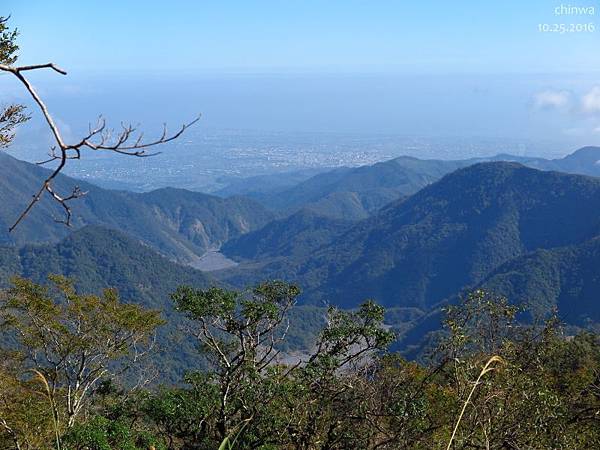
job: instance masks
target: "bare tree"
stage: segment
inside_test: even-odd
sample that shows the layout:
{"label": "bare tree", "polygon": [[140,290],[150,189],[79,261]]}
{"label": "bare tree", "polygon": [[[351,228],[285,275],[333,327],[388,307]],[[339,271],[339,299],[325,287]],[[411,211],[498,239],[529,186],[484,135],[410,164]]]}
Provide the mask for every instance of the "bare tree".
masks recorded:
{"label": "bare tree", "polygon": [[[72,212],[69,202],[86,194],[76,185],[69,194],[61,194],[54,189],[53,182],[66,166],[69,160],[81,159],[82,150],[107,151],[135,157],[145,157],[156,155],[157,152],[148,153],[148,148],[175,140],[189,127],[198,121],[199,117],[183,125],[173,134],[168,133],[166,125],[163,126],[162,134],[156,139],[149,141],[143,139],[143,133],[137,132],[136,128],[130,124],[121,123],[121,130],[115,131],[107,128],[105,120],[100,116],[95,127],[90,126],[87,134],[77,141],[69,143],[64,140],[60,130],[41,97],[25,75],[29,71],[49,69],[63,75],[68,74],[53,63],[19,66],[15,66],[17,46],[15,42],[17,31],[7,31],[6,24],[7,18],[0,17],[0,71],[14,75],[23,85],[38,107],[51,131],[56,144],[51,148],[48,159],[37,163],[42,166],[56,161],[57,165],[46,178],[27,206],[8,230],[12,232],[46,193],[61,206],[64,212],[64,219],[58,221],[70,227]],[[0,115],[0,146],[9,144],[14,136],[14,127],[28,119],[21,105],[9,105]]]}

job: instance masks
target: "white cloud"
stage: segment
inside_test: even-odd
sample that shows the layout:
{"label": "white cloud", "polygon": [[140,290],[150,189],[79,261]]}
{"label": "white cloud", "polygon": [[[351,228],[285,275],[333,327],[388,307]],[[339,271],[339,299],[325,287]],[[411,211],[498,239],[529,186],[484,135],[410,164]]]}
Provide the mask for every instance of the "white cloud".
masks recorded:
{"label": "white cloud", "polygon": [[600,86],[596,86],[581,98],[581,107],[583,112],[587,114],[600,114]]}
{"label": "white cloud", "polygon": [[546,90],[535,94],[534,99],[534,104],[536,109],[559,109],[567,107],[571,102],[571,93],[564,90],[560,91],[556,90]]}

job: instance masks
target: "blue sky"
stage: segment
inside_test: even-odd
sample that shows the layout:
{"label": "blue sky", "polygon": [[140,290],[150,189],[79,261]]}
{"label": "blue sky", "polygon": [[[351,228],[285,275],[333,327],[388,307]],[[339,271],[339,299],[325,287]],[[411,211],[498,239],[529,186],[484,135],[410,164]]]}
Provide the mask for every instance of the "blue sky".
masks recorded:
{"label": "blue sky", "polygon": [[[249,72],[346,72],[449,73],[579,72],[600,71],[600,32],[564,35],[546,34],[538,32],[538,23],[573,22],[595,22],[600,16],[554,16],[554,8],[562,3],[558,0],[274,0],[234,1],[230,0],[196,1],[84,0],[3,0],[3,13],[11,13],[22,34],[23,61],[53,60],[72,69],[102,70],[108,67],[114,70],[234,71]],[[599,0],[571,1],[562,4],[600,7]]]}
{"label": "blue sky", "polygon": [[[138,121],[151,127],[164,121],[179,123],[202,112],[200,127],[277,131],[348,132],[436,136],[484,136],[552,141],[570,151],[583,144],[600,144],[600,0],[456,0],[255,0],[171,1],[135,0],[3,0],[1,15],[12,14],[11,23],[20,29],[21,63],[55,62],[70,72],[67,78],[51,73],[30,75],[61,122],[73,128],[86,127],[100,112],[117,124],[119,120]],[[599,29],[592,33],[540,33],[538,25],[556,23],[594,24]],[[13,80],[0,77],[0,101],[27,99]],[[560,5],[595,7],[595,15],[554,15]]]}

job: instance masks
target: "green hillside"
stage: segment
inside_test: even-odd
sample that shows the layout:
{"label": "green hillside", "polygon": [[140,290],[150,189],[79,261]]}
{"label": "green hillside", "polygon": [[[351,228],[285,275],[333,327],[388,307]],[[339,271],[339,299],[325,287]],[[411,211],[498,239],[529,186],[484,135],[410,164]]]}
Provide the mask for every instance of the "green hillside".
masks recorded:
{"label": "green hillside", "polygon": [[230,258],[252,260],[282,256],[292,258],[309,254],[328,244],[351,226],[352,222],[331,218],[317,214],[309,210],[302,210],[288,217],[271,222],[264,227],[258,230],[228,241],[222,248],[222,252]]}
{"label": "green hillside", "polygon": [[[163,189],[148,193],[139,194],[101,189],[93,185],[64,176],[59,176],[54,186],[58,192],[68,193],[77,185],[89,194],[73,202],[73,228],[78,229],[86,225],[100,225],[122,231],[141,240],[170,258],[186,263],[192,263],[210,247],[217,246],[228,239],[261,227],[273,218],[272,214],[254,200],[238,197],[225,199],[200,193],[174,189]],[[13,233],[8,234],[8,228],[23,210],[47,173],[47,170],[0,153],[0,245],[20,245],[37,242],[55,242],[67,236],[72,230],[54,221],[52,217],[61,217],[60,207],[45,197],[31,212]]]}
{"label": "green hillside", "polygon": [[592,323],[600,323],[600,238],[596,237],[582,244],[547,250],[538,250],[509,262],[501,266],[482,282],[481,286],[502,294],[518,302],[525,303],[534,314],[544,315],[555,308],[559,311],[560,317],[567,322],[583,326]]}
{"label": "green hillside", "polygon": [[192,340],[173,340],[172,337],[177,330],[177,317],[169,295],[181,284],[207,287],[216,283],[203,273],[194,269],[177,264],[159,255],[146,245],[120,232],[95,226],[87,226],[56,244],[28,245],[22,248],[0,248],[0,285],[6,287],[11,276],[20,275],[44,284],[49,274],[60,274],[73,278],[80,292],[98,293],[103,289],[111,287],[117,288],[123,300],[161,311],[163,316],[169,322],[159,332],[157,339],[158,360],[167,379],[178,380],[182,373],[190,367],[202,363],[197,357]]}
{"label": "green hillside", "polygon": [[220,275],[234,283],[247,283],[255,277],[283,278],[299,282],[306,289],[305,300],[310,302],[331,301],[345,307],[354,307],[366,298],[373,298],[389,306],[429,308],[469,286],[478,284],[502,264],[532,251],[582,243],[596,236],[600,230],[600,180],[588,177],[535,170],[513,163],[496,162],[479,164],[458,170],[403,201],[391,204],[375,216],[359,223],[322,249],[302,258],[274,258],[245,265]]}
{"label": "green hillside", "polygon": [[[310,178],[303,180],[294,172],[287,174],[274,174],[264,178],[251,178],[235,182],[221,192],[246,195],[256,199],[269,207],[289,214],[301,208],[307,208],[332,217],[350,220],[361,220],[371,215],[386,204],[403,196],[410,195],[456,169],[482,162],[498,161],[517,162],[526,166],[542,170],[596,176],[600,176],[600,147],[584,147],[563,158],[553,159],[502,154],[492,157],[474,158],[463,160],[426,160],[405,156],[399,157],[372,165],[354,168],[339,168],[318,174]],[[293,180],[299,180],[293,186],[289,186]]]}

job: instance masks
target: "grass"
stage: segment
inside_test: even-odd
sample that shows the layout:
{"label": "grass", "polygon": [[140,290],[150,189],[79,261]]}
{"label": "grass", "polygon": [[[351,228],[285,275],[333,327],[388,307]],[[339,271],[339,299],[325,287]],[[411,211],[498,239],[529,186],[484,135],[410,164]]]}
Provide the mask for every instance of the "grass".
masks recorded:
{"label": "grass", "polygon": [[45,393],[49,401],[53,419],[53,425],[55,436],[56,442],[56,446],[57,450],[61,450],[60,434],[59,427],[59,422],[57,410],[54,401],[49,384],[45,376],[39,371],[35,369],[30,370],[34,375],[34,379],[40,381],[43,385],[45,389]]}
{"label": "grass", "polygon": [[483,376],[495,369],[493,366],[494,363],[502,364],[504,361],[501,357],[497,356],[492,356],[487,362],[481,371],[474,384],[465,402],[464,403],[454,428],[450,439],[448,443],[447,450],[450,450],[463,417],[467,407],[471,400],[471,399]]}

